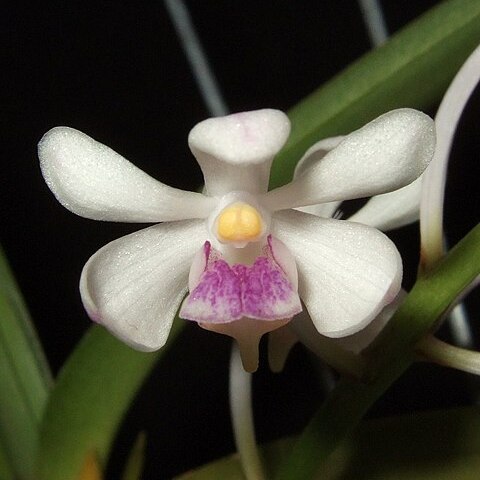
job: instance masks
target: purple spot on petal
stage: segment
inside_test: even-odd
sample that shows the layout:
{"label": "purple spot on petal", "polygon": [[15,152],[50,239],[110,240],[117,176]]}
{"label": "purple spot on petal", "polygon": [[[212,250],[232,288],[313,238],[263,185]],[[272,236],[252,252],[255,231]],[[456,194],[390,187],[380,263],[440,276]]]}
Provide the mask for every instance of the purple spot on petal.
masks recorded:
{"label": "purple spot on petal", "polygon": [[258,257],[253,266],[248,268],[244,271],[242,295],[243,310],[245,315],[252,318],[267,319],[276,319],[289,317],[298,312],[294,310],[296,305],[295,299],[296,295],[290,283],[279,266],[266,257]]}
{"label": "purple spot on petal", "polygon": [[283,271],[273,258],[271,248],[267,245],[265,249],[265,256],[259,256],[251,266],[240,264],[231,266],[213,249],[206,254],[209,256],[206,268],[197,286],[184,301],[180,314],[182,318],[205,323],[227,323],[245,317],[263,320],[277,320],[291,317],[301,311],[300,299]]}
{"label": "purple spot on petal", "polygon": [[241,309],[242,311],[240,296],[241,286],[240,281],[231,269],[226,261],[222,260],[214,260],[207,268],[202,276],[198,285],[189,296],[189,304],[196,307],[197,312],[195,320],[204,321],[213,321],[219,316],[233,320],[241,318]]}
{"label": "purple spot on petal", "polygon": [[207,240],[204,244],[204,254],[208,262],[208,260],[210,255],[211,249],[211,243],[208,241]]}

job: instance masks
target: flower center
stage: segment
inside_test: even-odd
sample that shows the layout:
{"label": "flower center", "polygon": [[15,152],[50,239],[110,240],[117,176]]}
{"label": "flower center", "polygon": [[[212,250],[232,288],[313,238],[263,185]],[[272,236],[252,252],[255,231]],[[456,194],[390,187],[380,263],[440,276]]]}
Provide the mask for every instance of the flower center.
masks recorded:
{"label": "flower center", "polygon": [[216,224],[217,238],[222,242],[248,242],[256,240],[260,237],[263,232],[263,222],[260,214],[255,208],[248,204],[239,202],[226,207],[217,218]]}

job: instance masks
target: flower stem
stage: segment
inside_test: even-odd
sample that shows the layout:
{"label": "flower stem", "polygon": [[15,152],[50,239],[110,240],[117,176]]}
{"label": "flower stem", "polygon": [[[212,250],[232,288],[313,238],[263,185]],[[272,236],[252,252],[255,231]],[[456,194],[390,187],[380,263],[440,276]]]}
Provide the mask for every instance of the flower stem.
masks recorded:
{"label": "flower stem", "polygon": [[439,107],[435,120],[437,135],[437,143],[434,156],[422,179],[422,196],[420,208],[421,254],[421,269],[428,271],[445,253],[443,226],[443,215],[445,188],[449,156],[455,132],[463,111],[469,99],[480,79],[480,47],[477,47],[462,66],[449,87]]}
{"label": "flower stem", "polygon": [[228,114],[228,108],[223,98],[217,81],[199,37],[197,34],[186,4],[181,0],[165,0],[163,1],[173,23],[191,68],[191,70],[206,106],[213,116],[221,116]]}
{"label": "flower stem", "polygon": [[230,404],[232,423],[236,446],[240,456],[240,460],[245,476],[247,480],[263,480],[267,477],[265,477],[262,464],[256,444],[255,437],[253,416],[251,398],[251,374],[247,373],[243,368],[237,343],[233,341],[230,363]]}
{"label": "flower stem", "polygon": [[475,351],[469,350],[452,345],[442,341],[432,335],[428,335],[418,343],[415,350],[425,359],[441,365],[453,368],[478,375],[480,375],[480,353]]}
{"label": "flower stem", "polygon": [[358,0],[359,5],[367,30],[371,43],[374,47],[378,47],[387,41],[388,37],[388,32],[380,1],[378,0]]}

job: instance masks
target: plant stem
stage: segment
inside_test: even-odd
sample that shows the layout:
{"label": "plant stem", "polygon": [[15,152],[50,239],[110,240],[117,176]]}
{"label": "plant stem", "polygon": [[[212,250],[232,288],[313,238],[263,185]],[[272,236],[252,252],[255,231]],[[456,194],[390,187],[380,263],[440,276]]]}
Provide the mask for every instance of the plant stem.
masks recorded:
{"label": "plant stem", "polygon": [[432,335],[428,335],[418,343],[415,350],[425,359],[438,364],[478,375],[480,375],[480,353],[475,351],[465,349],[449,344],[438,339]]}
{"label": "plant stem", "polygon": [[240,461],[247,480],[264,480],[265,477],[262,464],[257,447],[255,439],[254,424],[251,397],[251,374],[247,373],[243,368],[237,343],[233,341],[230,365],[230,404],[232,423],[236,446],[240,456]]}

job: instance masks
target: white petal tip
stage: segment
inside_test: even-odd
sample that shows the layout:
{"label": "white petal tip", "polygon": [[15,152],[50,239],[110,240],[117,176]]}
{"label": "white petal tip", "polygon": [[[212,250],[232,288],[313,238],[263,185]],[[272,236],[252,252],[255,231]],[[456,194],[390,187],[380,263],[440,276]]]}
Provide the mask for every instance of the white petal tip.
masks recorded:
{"label": "white petal tip", "polygon": [[77,137],[85,136],[82,133],[69,127],[60,126],[58,127],[54,127],[44,134],[38,144],[38,153],[42,174],[50,187],[49,181],[52,173],[52,169],[57,162],[61,160],[61,155],[66,146],[76,142]]}
{"label": "white petal tip", "polygon": [[39,142],[38,146],[39,150],[44,151],[51,148],[55,149],[55,146],[65,138],[72,134],[82,133],[70,127],[62,126],[58,126],[52,128],[44,134]]}
{"label": "white petal tip", "polygon": [[199,152],[221,159],[228,163],[241,165],[251,163],[261,163],[275,155],[281,148],[287,140],[290,130],[290,123],[287,116],[281,111],[270,109],[264,109],[255,111],[238,113],[223,117],[211,118],[197,124],[191,131],[188,139],[190,148],[195,155]]}
{"label": "white petal tip", "polygon": [[433,157],[436,141],[435,124],[432,118],[420,111],[408,108],[404,108],[391,111],[383,115],[373,122],[378,122],[378,127],[382,130],[388,129],[392,132],[396,132],[396,135],[392,136],[390,140],[393,144],[392,147],[395,148],[397,143],[403,147],[397,149],[403,151],[403,155],[407,159],[409,155],[416,156],[417,162],[406,162],[405,166],[411,170],[413,174],[408,178],[408,183],[416,179],[425,169]]}

